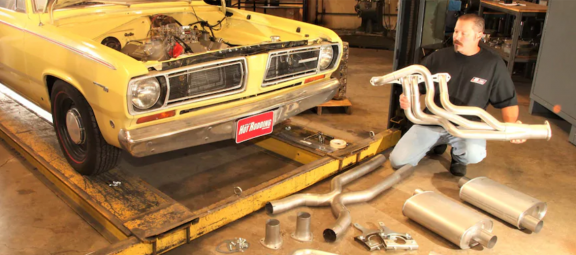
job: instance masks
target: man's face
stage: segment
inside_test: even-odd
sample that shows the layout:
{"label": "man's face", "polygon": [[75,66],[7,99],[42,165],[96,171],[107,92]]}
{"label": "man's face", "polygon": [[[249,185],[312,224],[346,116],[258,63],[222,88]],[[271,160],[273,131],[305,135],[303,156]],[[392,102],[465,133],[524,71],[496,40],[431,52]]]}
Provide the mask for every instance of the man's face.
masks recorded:
{"label": "man's face", "polygon": [[454,50],[458,52],[469,50],[473,49],[478,46],[480,40],[483,34],[474,29],[474,22],[469,20],[458,20],[456,24],[455,29],[453,36],[454,46]]}

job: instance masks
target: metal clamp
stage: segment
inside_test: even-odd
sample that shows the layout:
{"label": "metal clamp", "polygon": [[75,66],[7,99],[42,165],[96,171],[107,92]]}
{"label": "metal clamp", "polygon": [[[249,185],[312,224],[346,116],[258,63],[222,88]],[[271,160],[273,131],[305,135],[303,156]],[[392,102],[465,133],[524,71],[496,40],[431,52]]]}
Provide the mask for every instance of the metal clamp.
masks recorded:
{"label": "metal clamp", "polygon": [[[381,234],[382,238],[384,241],[386,250],[417,250],[419,247],[415,240],[407,233],[401,234],[403,233],[398,233],[385,226],[384,222],[379,222],[380,227],[383,231],[383,235]],[[398,240],[399,239],[402,241],[398,242]]]}
{"label": "metal clamp", "polygon": [[[243,252],[247,249],[249,248],[249,244],[246,239],[242,238],[236,238],[238,239],[233,239],[225,240],[218,245],[217,244],[216,251],[220,253],[229,254],[239,252]],[[226,250],[224,246],[228,248]]]}
{"label": "metal clamp", "polygon": [[408,234],[398,233],[385,226],[383,222],[379,222],[380,229],[376,230],[371,229],[367,229],[363,227],[358,223],[354,223],[354,227],[363,232],[362,235],[355,237],[355,240],[365,245],[369,251],[379,250],[383,248],[383,249],[388,250],[417,250],[419,247],[415,240]]}
{"label": "metal clamp", "polygon": [[367,229],[363,228],[360,224],[356,223],[354,223],[354,227],[361,231],[362,231],[362,235],[355,237],[355,240],[365,245],[369,251],[380,250],[382,246],[383,248],[384,246],[384,241],[383,241],[381,236],[382,230],[375,230]]}

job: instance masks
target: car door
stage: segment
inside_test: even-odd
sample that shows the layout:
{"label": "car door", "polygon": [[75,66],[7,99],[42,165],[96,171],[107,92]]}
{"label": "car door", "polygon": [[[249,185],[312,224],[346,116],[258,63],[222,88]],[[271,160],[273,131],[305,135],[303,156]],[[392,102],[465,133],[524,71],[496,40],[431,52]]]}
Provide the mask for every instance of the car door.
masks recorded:
{"label": "car door", "polygon": [[29,80],[26,74],[24,39],[25,27],[28,20],[28,16],[26,12],[26,4],[25,0],[0,0],[0,83],[5,85],[26,97],[30,97],[26,92]]}

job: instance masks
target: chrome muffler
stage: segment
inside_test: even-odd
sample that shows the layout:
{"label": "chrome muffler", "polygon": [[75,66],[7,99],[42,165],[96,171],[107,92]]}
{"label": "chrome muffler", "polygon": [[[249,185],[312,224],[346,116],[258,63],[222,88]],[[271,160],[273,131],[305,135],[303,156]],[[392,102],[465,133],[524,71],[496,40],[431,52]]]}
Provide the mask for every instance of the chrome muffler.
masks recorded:
{"label": "chrome muffler", "polygon": [[547,204],[516,190],[496,182],[486,177],[478,177],[471,180],[466,177],[462,177],[459,182],[460,190],[460,198],[465,201],[521,229],[527,229],[535,233],[539,233],[543,226],[543,219],[547,211]]}
{"label": "chrome muffler", "polygon": [[491,248],[497,243],[497,237],[492,234],[493,224],[492,220],[440,194],[429,191],[424,191],[417,189],[414,195],[405,202],[402,211],[405,216],[438,234],[463,249],[467,249],[479,244],[487,248]]}

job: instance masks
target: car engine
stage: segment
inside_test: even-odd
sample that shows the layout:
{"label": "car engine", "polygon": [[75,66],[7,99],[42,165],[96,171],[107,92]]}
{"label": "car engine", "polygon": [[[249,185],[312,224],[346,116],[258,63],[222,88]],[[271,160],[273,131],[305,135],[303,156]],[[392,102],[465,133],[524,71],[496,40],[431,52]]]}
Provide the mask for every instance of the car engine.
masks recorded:
{"label": "car engine", "polygon": [[[223,21],[219,21],[217,25],[211,25],[204,21],[195,22],[189,25],[183,25],[171,16],[160,14],[150,16],[151,22],[150,29],[145,39],[128,41],[125,46],[121,48],[121,52],[140,61],[162,61],[188,54],[196,54],[212,50],[228,49],[229,45],[224,42],[222,38],[216,38],[213,32],[213,28]],[[103,41],[102,43],[110,47],[118,49],[118,44]]]}

